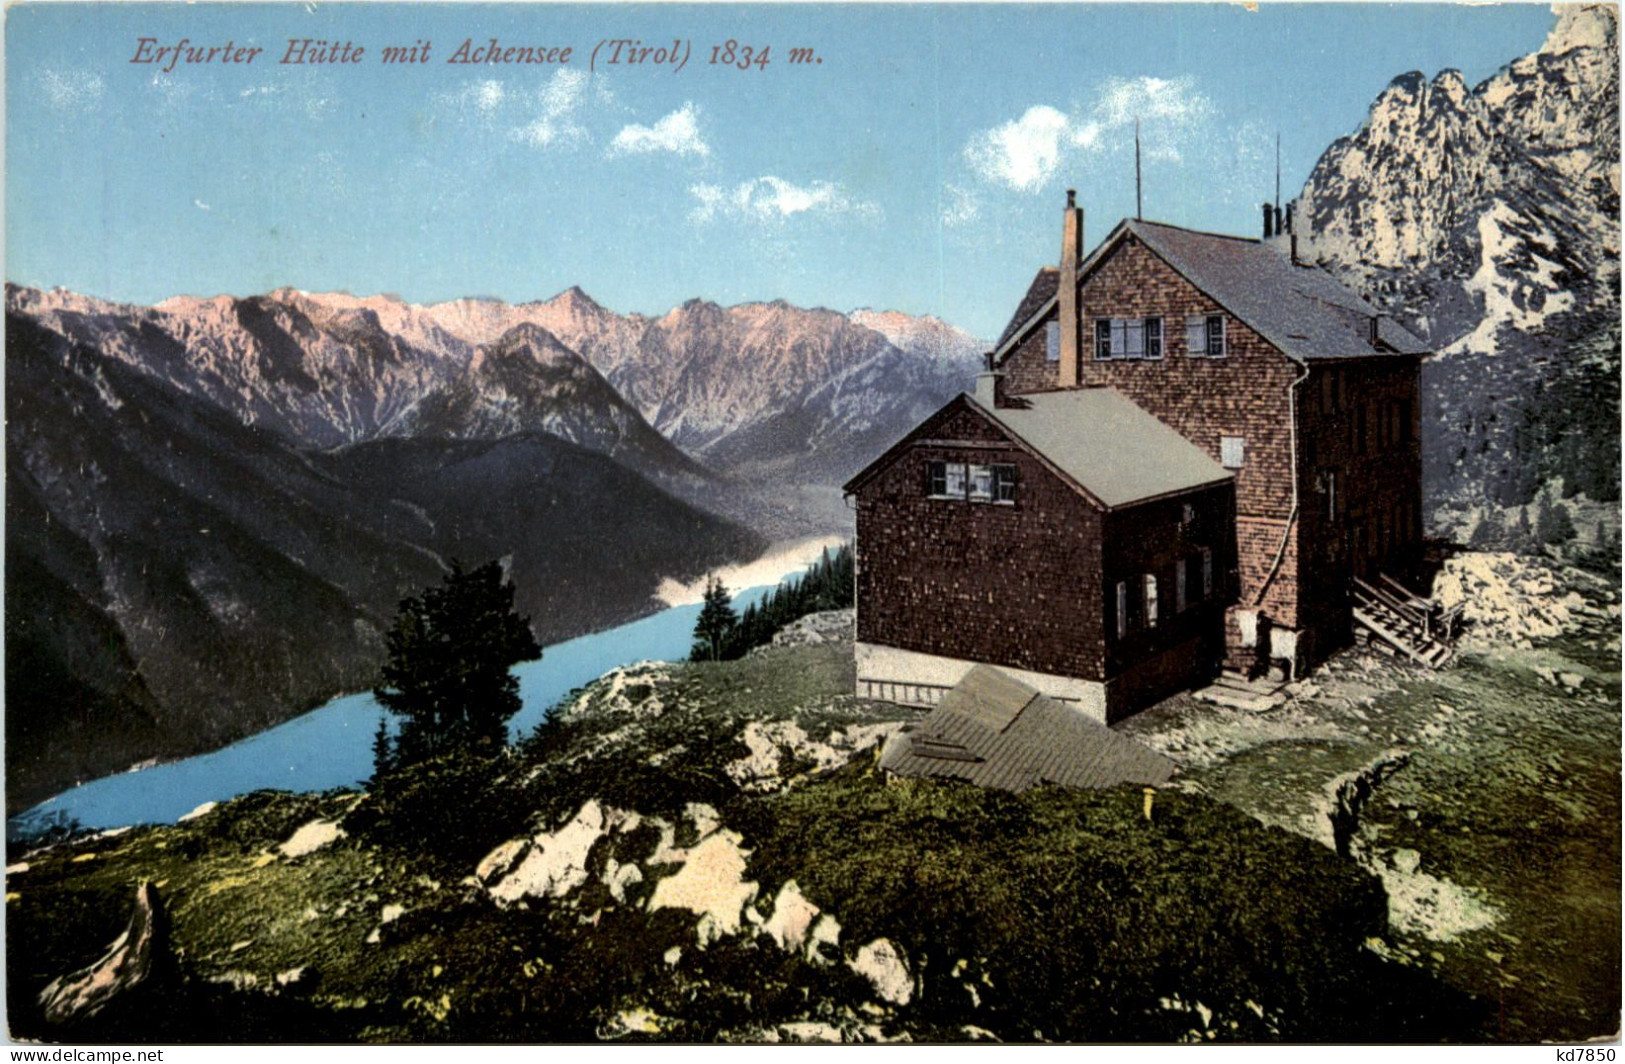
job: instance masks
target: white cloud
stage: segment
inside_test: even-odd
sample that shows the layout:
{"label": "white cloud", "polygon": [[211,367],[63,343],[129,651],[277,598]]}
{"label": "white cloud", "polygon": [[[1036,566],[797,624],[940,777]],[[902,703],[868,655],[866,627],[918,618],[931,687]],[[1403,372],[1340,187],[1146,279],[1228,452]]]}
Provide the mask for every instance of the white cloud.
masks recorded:
{"label": "white cloud", "polygon": [[954,227],[975,221],[980,215],[980,201],[973,191],[952,183],[947,183],[944,187],[941,203],[941,221],[944,226]]}
{"label": "white cloud", "polygon": [[510,97],[507,87],[500,81],[493,78],[468,82],[451,92],[442,94],[439,98],[442,104],[460,112],[487,119],[491,118]]}
{"label": "white cloud", "polygon": [[880,212],[877,205],[850,197],[840,185],[826,181],[814,181],[804,186],[798,186],[775,176],[769,175],[743,181],[730,189],[708,183],[695,185],[689,190],[697,202],[690,216],[697,222],[708,222],[720,216],[728,216],[763,222],[782,222],[798,215],[851,215],[868,218],[877,217]]}
{"label": "white cloud", "polygon": [[1070,124],[1069,117],[1051,106],[1039,105],[1028,109],[1020,118],[975,135],[965,149],[966,157],[975,172],[987,180],[1006,185],[1019,191],[1033,191],[1049,181],[1059,165],[1062,139]]}
{"label": "white cloud", "polygon": [[533,109],[529,118],[511,134],[517,139],[536,147],[547,147],[579,141],[587,138],[587,130],[580,120],[580,113],[591,98],[591,80],[588,74],[567,68],[559,68],[529,107]]}
{"label": "white cloud", "polygon": [[1172,79],[1141,77],[1132,79],[1112,78],[1103,85],[1097,96],[1095,112],[1108,126],[1117,127],[1130,125],[1137,115],[1145,125],[1154,122],[1185,126],[1208,119],[1214,114],[1213,103],[1194,89],[1194,79],[1187,77]]}
{"label": "white cloud", "polygon": [[210,205],[198,199],[194,199],[194,206],[203,211],[208,212],[213,211]]}
{"label": "white cloud", "polygon": [[700,132],[698,122],[699,109],[691,102],[685,102],[681,108],[661,118],[652,126],[629,124],[620,131],[609,146],[608,155],[645,154],[657,152],[669,152],[679,155],[709,156],[710,150]]}
{"label": "white cloud", "polygon": [[593,79],[589,74],[569,68],[559,68],[537,89],[516,88],[513,82],[490,78],[469,81],[452,91],[437,95],[438,103],[459,118],[492,127],[506,127],[509,138],[539,148],[559,147],[590,139],[585,120],[591,109],[609,102],[611,94],[602,79]]}
{"label": "white cloud", "polygon": [[1027,193],[1046,187],[1062,167],[1078,165],[1132,145],[1127,132],[1139,118],[1143,153],[1147,159],[1178,163],[1190,145],[1209,127],[1217,112],[1210,100],[1196,89],[1193,78],[1110,78],[1099,86],[1091,101],[1069,114],[1046,104],[1031,106],[1021,117],[972,135],[963,152],[973,172],[985,181]]}
{"label": "white cloud", "polygon": [[45,70],[40,77],[40,86],[44,93],[47,101],[52,107],[63,110],[83,110],[100,101],[105,91],[105,84],[101,76],[87,71],[58,70]]}

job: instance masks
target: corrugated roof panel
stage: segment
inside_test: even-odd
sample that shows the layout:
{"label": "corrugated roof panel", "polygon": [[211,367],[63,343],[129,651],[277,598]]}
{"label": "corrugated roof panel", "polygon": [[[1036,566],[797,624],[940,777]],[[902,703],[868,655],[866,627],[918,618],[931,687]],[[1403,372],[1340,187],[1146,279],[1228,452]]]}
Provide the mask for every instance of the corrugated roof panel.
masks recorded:
{"label": "corrugated roof panel", "polygon": [[949,713],[960,714],[973,721],[995,730],[1004,730],[1018,717],[1037,692],[997,669],[980,664],[973,667],[958,684],[944,695],[938,707],[938,711],[946,709]]}
{"label": "corrugated roof panel", "polygon": [[[1174,761],[1084,716],[1080,711],[1046,697],[1007,674],[983,665],[977,669],[990,673],[955,688],[906,740],[889,741],[881,756],[882,768],[904,775],[962,778],[983,786],[1020,792],[1042,780],[1070,786],[1107,787],[1125,783],[1162,784],[1174,774]],[[940,756],[920,756],[920,744],[929,749],[934,742],[942,749],[962,750],[982,760],[961,760]],[[997,700],[991,706],[977,697],[979,691]],[[1021,704],[1013,716],[1008,716],[1009,705]]]}

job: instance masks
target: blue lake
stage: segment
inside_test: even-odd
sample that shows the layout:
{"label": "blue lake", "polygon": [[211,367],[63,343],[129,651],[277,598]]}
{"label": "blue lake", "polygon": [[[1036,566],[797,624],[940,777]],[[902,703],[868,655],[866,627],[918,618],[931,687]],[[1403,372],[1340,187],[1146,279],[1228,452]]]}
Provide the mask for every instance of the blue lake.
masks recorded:
{"label": "blue lake", "polygon": [[[73,818],[86,828],[105,829],[135,824],[174,821],[200,805],[267,788],[308,792],[355,785],[372,775],[371,744],[382,710],[369,692],[340,697],[300,717],[216,751],[88,782],[40,803],[9,821],[7,834],[36,827],[56,818]],[[531,731],[563,697],[615,667],[646,660],[679,660],[687,657],[700,604],[674,606],[639,621],[546,647],[542,658],[516,667],[523,707],[510,723],[510,734],[515,737]],[[745,590],[734,597],[736,609],[761,599],[777,582]],[[800,557],[785,573],[799,572],[806,560]]]}

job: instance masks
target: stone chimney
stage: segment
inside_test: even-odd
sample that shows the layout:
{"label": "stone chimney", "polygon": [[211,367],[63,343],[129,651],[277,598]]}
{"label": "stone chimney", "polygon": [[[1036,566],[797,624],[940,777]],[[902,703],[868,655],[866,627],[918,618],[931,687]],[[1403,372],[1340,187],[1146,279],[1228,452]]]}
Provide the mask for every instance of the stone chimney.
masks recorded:
{"label": "stone chimney", "polygon": [[1060,332],[1059,387],[1065,388],[1078,387],[1080,374],[1080,324],[1078,302],[1078,268],[1082,255],[1084,221],[1082,209],[1076,206],[1076,190],[1068,190],[1063,226],[1063,239],[1058,282],[1058,309]]}

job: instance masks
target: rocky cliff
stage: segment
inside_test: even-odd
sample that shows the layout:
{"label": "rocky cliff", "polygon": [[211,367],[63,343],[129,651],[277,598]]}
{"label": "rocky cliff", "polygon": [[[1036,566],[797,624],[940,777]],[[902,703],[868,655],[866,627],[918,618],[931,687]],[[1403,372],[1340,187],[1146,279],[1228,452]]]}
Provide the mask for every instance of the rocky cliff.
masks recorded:
{"label": "rocky cliff", "polygon": [[1362,128],[1326,149],[1296,205],[1300,231],[1315,256],[1429,342],[1439,355],[1424,366],[1426,482],[1442,529],[1465,537],[1473,529],[1462,513],[1528,505],[1544,483],[1568,499],[1614,501],[1618,497],[1620,172],[1617,8],[1607,5],[1556,6],[1556,23],[1544,45],[1471,88],[1457,71],[1401,74],[1374,102]]}

